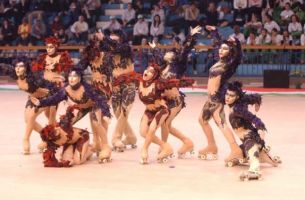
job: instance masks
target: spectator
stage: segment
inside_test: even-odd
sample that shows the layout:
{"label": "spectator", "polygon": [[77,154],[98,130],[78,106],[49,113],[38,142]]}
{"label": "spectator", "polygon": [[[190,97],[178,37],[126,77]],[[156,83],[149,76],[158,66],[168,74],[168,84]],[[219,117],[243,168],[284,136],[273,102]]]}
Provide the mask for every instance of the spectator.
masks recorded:
{"label": "spectator", "polygon": [[59,39],[61,45],[62,44],[66,44],[68,40],[68,38],[67,34],[66,34],[64,29],[62,28],[60,29],[56,32],[54,34],[55,37]]}
{"label": "spectator", "polygon": [[269,32],[267,33],[272,33],[270,32],[274,29],[272,28],[276,28],[279,32],[280,30],[280,28],[278,24],[274,21],[270,15],[266,14],[265,17],[265,22],[264,29],[265,29]]}
{"label": "spectator", "polygon": [[214,2],[210,2],[208,5],[208,6],[207,10],[205,14],[206,14],[206,24],[208,25],[217,26],[218,24],[218,14],[215,3]]}
{"label": "spectator", "polygon": [[171,35],[170,35],[167,37],[173,40],[173,42],[171,43],[176,44],[182,45],[185,40],[185,35],[183,31],[180,31],[182,30],[178,27],[180,26],[174,26],[172,30],[172,31]]}
{"label": "spectator", "polygon": [[231,13],[231,9],[232,9],[230,4],[226,0],[222,0],[218,3],[217,7],[218,15],[218,25],[221,27],[229,26],[232,23],[233,17]]}
{"label": "spectator", "polygon": [[6,18],[3,22],[1,29],[3,38],[3,41],[2,45],[12,45],[12,43],[16,37],[16,30],[14,26],[13,26]]}
{"label": "spectator", "polygon": [[30,35],[30,26],[26,18],[23,18],[22,22],[23,23],[18,26],[18,33],[17,44],[19,45],[23,45],[25,46],[31,44]]}
{"label": "spectator", "polygon": [[234,0],[233,3],[234,12],[233,16],[233,20],[235,24],[240,26],[244,26],[244,25],[246,21],[246,16],[247,4],[247,0]]}
{"label": "spectator", "polygon": [[193,1],[190,5],[185,7],[185,22],[186,20],[185,27],[185,33],[187,36],[190,27],[194,27],[198,25],[199,21],[198,23],[199,9],[197,7],[196,3],[194,2]]}
{"label": "spectator", "polygon": [[256,45],[257,43],[257,38],[255,32],[250,32],[248,37],[247,40],[246,44],[249,45]]}
{"label": "spectator", "polygon": [[290,3],[286,3],[285,5],[285,9],[280,13],[281,19],[283,23],[284,24],[288,24],[290,21],[291,16],[295,14],[294,13],[291,9]]}
{"label": "spectator", "polygon": [[153,37],[157,37],[159,42],[162,38],[164,33],[164,23],[161,22],[161,19],[159,15],[155,15],[152,23],[150,27],[150,35]]}
{"label": "spectator", "polygon": [[261,17],[262,9],[263,0],[248,0],[248,12],[249,10],[248,15],[249,20],[252,16],[254,13],[257,16],[259,21],[261,21]]}
{"label": "spectator", "polygon": [[274,28],[272,31],[271,36],[271,44],[273,45],[280,46],[282,43],[283,38],[282,35],[279,34],[277,29]]}
{"label": "spectator", "polygon": [[288,31],[292,37],[294,41],[295,40],[299,40],[302,33],[302,26],[297,15],[292,15],[291,17],[291,21],[288,26]]}
{"label": "spectator", "polygon": [[256,34],[260,32],[260,30],[262,27],[262,23],[259,21],[258,20],[257,15],[253,13],[251,17],[251,21],[247,22],[244,27],[245,27],[244,32],[244,33],[246,37],[248,36],[250,32],[255,32]]}
{"label": "spectator", "polygon": [[75,38],[77,42],[81,44],[85,44],[87,40],[88,36],[88,23],[85,21],[84,16],[80,15],[78,21],[75,22],[71,27],[71,31],[73,34],[74,40]]}
{"label": "spectator", "polygon": [[84,10],[87,16],[87,20],[88,18],[89,20],[90,27],[95,26],[97,20],[101,14],[101,1],[99,0],[87,0],[84,6]]}
{"label": "spectator", "polygon": [[257,45],[267,45],[271,44],[271,37],[268,32],[267,29],[263,28],[265,29],[262,29],[261,33],[257,38]]}
{"label": "spectator", "polygon": [[151,12],[151,18],[152,20],[150,21],[153,21],[155,15],[159,15],[162,23],[166,22],[165,21],[165,15],[164,10],[160,8],[160,6],[156,4],[156,5],[153,6],[153,10]]}
{"label": "spectator", "polygon": [[247,41],[245,41],[245,37],[243,33],[240,32],[240,27],[237,25],[235,25],[233,29],[234,31],[234,33],[229,36],[231,37],[235,37],[239,40],[241,44],[243,44]]}
{"label": "spectator", "polygon": [[138,20],[138,16],[141,15],[143,16],[145,13],[145,11],[143,3],[141,0],[136,0],[136,1],[133,7],[135,10],[136,17]]}
{"label": "spectator", "polygon": [[288,31],[289,30],[284,30],[283,33],[283,37],[282,44],[285,45],[292,45],[293,44],[292,41],[293,40],[291,36]]}
{"label": "spectator", "polygon": [[140,45],[143,38],[147,38],[149,30],[148,29],[148,24],[144,19],[143,15],[139,15],[138,17],[138,21],[137,22],[134,26],[133,31],[133,36],[134,36],[133,40],[133,44],[136,45]]}
{"label": "spectator", "polygon": [[67,14],[68,21],[66,25],[65,23],[64,26],[67,28],[68,27],[77,21],[80,15],[80,11],[77,7],[77,4],[74,2],[73,1],[70,5],[69,10]]}
{"label": "spectator", "polygon": [[125,9],[122,17],[124,27],[125,26],[134,25],[135,23],[135,10],[133,8],[131,3],[129,3],[127,9]]}
{"label": "spectator", "polygon": [[110,21],[109,25],[104,28],[107,29],[111,32],[115,30],[117,30],[121,29],[121,25],[122,26],[114,16],[110,16]]}
{"label": "spectator", "polygon": [[51,26],[51,29],[53,34],[57,33],[60,29],[64,28],[63,24],[62,24],[60,16],[55,16],[54,20]]}
{"label": "spectator", "polygon": [[46,26],[42,20],[40,19],[36,19],[33,24],[31,28],[31,34],[34,44],[36,44],[40,41],[42,41],[46,34]]}

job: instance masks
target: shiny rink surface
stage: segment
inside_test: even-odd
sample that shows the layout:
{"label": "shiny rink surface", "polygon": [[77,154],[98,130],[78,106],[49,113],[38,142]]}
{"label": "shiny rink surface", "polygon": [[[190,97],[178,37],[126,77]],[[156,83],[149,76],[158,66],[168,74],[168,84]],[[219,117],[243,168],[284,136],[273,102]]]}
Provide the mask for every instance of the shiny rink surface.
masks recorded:
{"label": "shiny rink surface", "polygon": [[[263,164],[262,169],[264,179],[260,181],[244,182],[239,181],[239,173],[248,169],[247,165],[230,168],[224,167],[224,159],[229,153],[229,148],[222,134],[211,120],[219,150],[219,159],[215,161],[203,161],[197,159],[197,152],[207,144],[198,122],[198,117],[206,97],[200,94],[186,94],[187,107],[183,109],[174,122],[174,126],[185,133],[194,141],[196,154],[183,160],[175,158],[164,164],[157,163],[155,159],[158,150],[158,146],[152,145],[150,151],[150,165],[139,165],[140,149],[144,141],[139,134],[139,127],[140,119],[144,111],[144,105],[137,99],[131,112],[129,120],[138,137],[138,148],[120,153],[112,152],[113,162],[99,165],[95,156],[88,162],[83,165],[70,168],[44,168],[41,155],[36,148],[40,140],[39,135],[33,131],[31,139],[31,155],[27,156],[22,155],[22,140],[25,128],[23,112],[27,96],[25,92],[12,90],[13,91],[0,91],[0,122],[1,126],[0,137],[0,199],[47,199],[123,199],[243,199],[304,199],[305,179],[305,96],[290,96],[264,95],[262,107],[258,114],[266,124],[268,131],[265,142],[272,147],[270,152],[281,157],[283,164],[276,168]],[[90,129],[88,116],[74,126]],[[178,140],[170,136],[169,140],[176,152],[181,144]],[[115,121],[113,117],[108,136],[110,142]],[[38,120],[42,125],[46,123],[46,119],[42,114]],[[59,113],[63,113],[63,105],[60,105]]]}

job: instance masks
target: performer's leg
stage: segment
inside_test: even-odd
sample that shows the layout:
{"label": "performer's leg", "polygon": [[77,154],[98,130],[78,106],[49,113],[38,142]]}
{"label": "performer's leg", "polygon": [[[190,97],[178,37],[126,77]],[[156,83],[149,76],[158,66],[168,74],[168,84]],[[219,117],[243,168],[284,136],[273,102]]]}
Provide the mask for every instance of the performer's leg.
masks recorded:
{"label": "performer's leg", "polygon": [[225,159],[225,162],[227,162],[237,159],[243,158],[243,154],[242,151],[236,141],[234,137],[233,132],[228,126],[225,120],[225,116],[222,103],[220,104],[214,112],[213,114],[213,118],[215,122],[221,131],[224,135],[226,139],[230,146],[231,151],[229,156]]}
{"label": "performer's leg", "polygon": [[216,105],[208,101],[207,101],[204,106],[201,113],[199,118],[199,122],[205,135],[207,139],[207,147],[199,151],[199,157],[203,159],[216,159],[217,153],[217,148],[215,140],[212,129],[208,121],[209,121],[212,116],[211,110],[214,109]]}

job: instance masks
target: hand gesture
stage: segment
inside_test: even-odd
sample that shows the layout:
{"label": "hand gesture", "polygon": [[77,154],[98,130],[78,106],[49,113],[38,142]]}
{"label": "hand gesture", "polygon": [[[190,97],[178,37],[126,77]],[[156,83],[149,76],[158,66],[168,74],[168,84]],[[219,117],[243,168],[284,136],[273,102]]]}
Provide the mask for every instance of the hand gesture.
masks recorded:
{"label": "hand gesture", "polygon": [[200,33],[201,29],[201,27],[200,26],[196,26],[195,28],[190,27],[190,30],[191,36],[196,35],[194,34]]}
{"label": "hand gesture", "polygon": [[152,42],[147,43],[149,44],[149,45],[152,49],[156,48],[157,45],[156,44],[153,40]]}

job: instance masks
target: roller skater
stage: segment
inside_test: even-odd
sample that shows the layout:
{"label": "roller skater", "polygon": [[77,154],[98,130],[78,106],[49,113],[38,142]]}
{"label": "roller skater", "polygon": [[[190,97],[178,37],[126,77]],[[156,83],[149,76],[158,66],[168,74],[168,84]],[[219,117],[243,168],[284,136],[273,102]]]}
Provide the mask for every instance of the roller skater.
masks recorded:
{"label": "roller skater", "polygon": [[[245,95],[242,89],[242,84],[239,82],[234,82],[229,84],[226,90],[225,99],[225,103],[230,109],[229,120],[232,127],[234,131],[241,140],[242,142],[241,148],[243,151],[244,159],[240,159],[242,163],[248,161],[250,165],[248,172],[241,176],[241,179],[245,179],[257,176],[257,178],[261,178],[260,171],[260,162],[265,162],[270,164],[274,166],[278,166],[281,161],[279,157],[271,157],[268,151],[269,148],[266,147],[264,138],[266,131],[265,124],[258,117],[251,113],[248,109],[248,104],[251,103],[261,104],[261,96],[256,94],[250,95]],[[234,163],[228,162],[228,166],[232,166],[238,162]]]}
{"label": "roller skater", "polygon": [[238,159],[243,158],[242,150],[241,150],[236,142],[232,132],[225,122],[225,117],[223,108],[224,96],[224,92],[225,86],[227,82],[235,73],[237,68],[241,61],[242,55],[242,51],[240,43],[237,38],[229,38],[228,40],[222,41],[215,27],[211,26],[206,26],[206,29],[211,32],[215,40],[214,51],[218,52],[219,59],[210,69],[209,73],[209,77],[207,87],[208,99],[204,105],[201,114],[199,118],[199,122],[207,138],[207,147],[199,151],[198,158],[203,159],[212,160],[217,159],[217,153],[218,151],[214,137],[212,129],[208,121],[213,118],[215,122],[218,127],[223,133],[226,139],[230,146],[231,152],[229,156],[225,160],[226,163]]}

